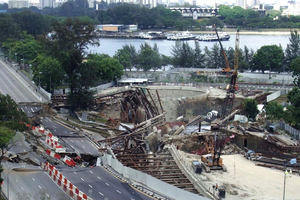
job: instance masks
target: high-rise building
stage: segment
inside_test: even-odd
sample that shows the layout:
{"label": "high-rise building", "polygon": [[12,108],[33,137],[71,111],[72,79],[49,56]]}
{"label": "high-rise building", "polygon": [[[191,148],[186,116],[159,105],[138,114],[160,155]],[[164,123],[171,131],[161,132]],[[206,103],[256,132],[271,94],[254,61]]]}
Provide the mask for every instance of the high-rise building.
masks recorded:
{"label": "high-rise building", "polygon": [[9,0],[8,3],[8,7],[9,9],[16,8],[27,8],[29,7],[29,3],[28,0]]}
{"label": "high-rise building", "polygon": [[255,5],[259,5],[260,3],[260,1],[258,0],[251,0],[251,4],[252,6]]}
{"label": "high-rise building", "polygon": [[54,0],[39,0],[39,8],[42,9],[46,7],[54,8],[52,7],[54,7],[53,2],[54,4]]}
{"label": "high-rise building", "polygon": [[236,6],[240,6],[241,7],[246,8],[247,1],[245,0],[236,0]]}

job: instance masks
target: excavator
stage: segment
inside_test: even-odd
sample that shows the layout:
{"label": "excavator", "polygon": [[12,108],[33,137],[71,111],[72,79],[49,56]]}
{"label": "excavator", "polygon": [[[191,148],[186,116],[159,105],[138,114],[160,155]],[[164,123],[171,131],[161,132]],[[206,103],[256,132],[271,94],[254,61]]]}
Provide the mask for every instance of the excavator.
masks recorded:
{"label": "excavator", "polygon": [[[207,155],[201,155],[201,160],[204,165],[203,166],[206,172],[210,172],[211,169],[222,169],[223,171],[227,171],[225,165],[224,167],[223,161],[221,157],[221,154],[224,148],[226,143],[234,137],[234,135],[227,137],[227,126],[226,124],[224,134],[219,134],[215,133],[214,139],[207,142],[206,149]],[[229,115],[232,109],[235,97],[235,92],[238,88],[237,83],[238,72],[239,50],[239,29],[237,29],[235,45],[234,66],[234,70],[232,73],[230,83],[226,88],[226,96],[225,101],[222,108],[221,115],[221,119],[224,119],[228,115]],[[226,64],[226,72],[232,71],[229,66],[227,58],[222,46],[221,44],[222,52],[224,56]],[[219,40],[221,45],[220,38]],[[219,37],[217,33],[218,39]]]}

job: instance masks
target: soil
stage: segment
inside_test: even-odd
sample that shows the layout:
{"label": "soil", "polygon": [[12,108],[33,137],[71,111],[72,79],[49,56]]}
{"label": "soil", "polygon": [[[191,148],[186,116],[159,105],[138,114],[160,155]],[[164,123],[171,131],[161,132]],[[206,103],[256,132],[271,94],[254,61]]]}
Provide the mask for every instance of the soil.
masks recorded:
{"label": "soil", "polygon": [[[212,186],[218,184],[219,188],[224,188],[226,192],[226,199],[231,200],[278,200],[283,199],[284,181],[284,172],[276,169],[274,169],[256,166],[254,161],[247,160],[242,154],[236,154],[234,155],[224,155],[222,156],[224,164],[227,168],[227,172],[219,171],[212,171],[209,173],[202,172],[200,176],[204,182],[211,191],[215,191]],[[295,173],[286,175],[285,198],[287,200],[300,200],[300,175]],[[190,163],[195,160],[201,161],[200,156],[192,154],[188,154],[182,151],[178,151],[186,157],[186,162]]]}

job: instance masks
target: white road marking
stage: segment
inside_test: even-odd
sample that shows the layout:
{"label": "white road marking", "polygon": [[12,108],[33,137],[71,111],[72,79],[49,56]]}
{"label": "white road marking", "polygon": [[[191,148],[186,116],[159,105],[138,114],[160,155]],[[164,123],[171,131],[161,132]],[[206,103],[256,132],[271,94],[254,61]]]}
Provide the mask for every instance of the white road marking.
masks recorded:
{"label": "white road marking", "polygon": [[46,196],[49,197],[50,197],[49,194],[46,193]]}
{"label": "white road marking", "polygon": [[98,193],[102,196],[105,196],[100,192]]}
{"label": "white road marking", "polygon": [[110,186],[108,185],[110,184],[106,183],[107,186]]}
{"label": "white road marking", "polygon": [[93,172],[91,171],[89,172],[93,174]]}
{"label": "white road marking", "polygon": [[41,186],[39,185],[38,186],[41,190]]}
{"label": "white road marking", "polygon": [[77,174],[75,171],[74,174]]}
{"label": "white road marking", "polygon": [[85,179],[81,178],[82,181],[85,181],[83,180]]}
{"label": "white road marking", "polygon": [[82,147],[85,148],[85,146]]}
{"label": "white road marking", "polygon": [[21,185],[21,189],[24,190],[24,189]]}
{"label": "white road marking", "polygon": [[89,186],[90,188],[94,188],[90,185]]}
{"label": "white road marking", "polygon": [[120,194],[122,193],[118,190],[115,191],[118,192]]}
{"label": "white road marking", "polygon": [[15,178],[16,182],[18,182],[17,178],[16,180]]}
{"label": "white road marking", "polygon": [[100,180],[102,179],[98,176],[96,177]]}
{"label": "white road marking", "polygon": [[73,140],[69,140],[72,142],[73,142]]}
{"label": "white road marking", "polygon": [[32,178],[33,181],[36,181],[34,180],[36,179]]}
{"label": "white road marking", "polygon": [[81,142],[84,142],[82,139]]}

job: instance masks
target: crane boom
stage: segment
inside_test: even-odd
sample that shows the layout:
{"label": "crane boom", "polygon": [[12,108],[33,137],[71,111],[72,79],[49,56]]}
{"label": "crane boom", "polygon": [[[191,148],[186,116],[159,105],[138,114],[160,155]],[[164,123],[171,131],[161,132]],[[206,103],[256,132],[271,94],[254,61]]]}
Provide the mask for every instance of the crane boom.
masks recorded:
{"label": "crane boom", "polygon": [[228,60],[226,54],[224,50],[220,39],[215,25],[214,23],[214,29],[216,33],[218,39],[218,43],[219,42],[222,53],[223,54],[226,65],[226,67],[222,69],[222,73],[226,73],[225,74],[231,71],[231,68],[230,68]]}

